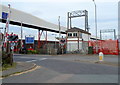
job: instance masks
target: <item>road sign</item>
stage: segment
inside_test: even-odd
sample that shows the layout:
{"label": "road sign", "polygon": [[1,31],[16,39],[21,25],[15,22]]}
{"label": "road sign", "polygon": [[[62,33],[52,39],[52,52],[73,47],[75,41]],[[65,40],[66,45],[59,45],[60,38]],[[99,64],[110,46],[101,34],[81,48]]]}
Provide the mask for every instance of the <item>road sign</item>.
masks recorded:
{"label": "road sign", "polygon": [[25,43],[28,44],[34,44],[34,37],[25,37]]}
{"label": "road sign", "polygon": [[2,19],[7,19],[8,13],[2,12]]}

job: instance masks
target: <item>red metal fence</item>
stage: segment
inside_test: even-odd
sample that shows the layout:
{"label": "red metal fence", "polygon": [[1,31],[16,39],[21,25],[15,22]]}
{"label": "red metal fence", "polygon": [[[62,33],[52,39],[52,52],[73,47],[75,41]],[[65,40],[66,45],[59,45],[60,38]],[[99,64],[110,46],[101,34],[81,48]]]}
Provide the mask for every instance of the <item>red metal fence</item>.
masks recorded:
{"label": "red metal fence", "polygon": [[98,48],[98,54],[100,52],[104,52],[102,53],[107,54],[118,55],[120,51],[119,48],[118,44],[119,46],[118,41],[119,40],[98,40],[97,43],[95,42],[97,41],[89,41],[89,46],[92,46],[93,48],[93,53],[96,54],[96,44],[97,44]]}

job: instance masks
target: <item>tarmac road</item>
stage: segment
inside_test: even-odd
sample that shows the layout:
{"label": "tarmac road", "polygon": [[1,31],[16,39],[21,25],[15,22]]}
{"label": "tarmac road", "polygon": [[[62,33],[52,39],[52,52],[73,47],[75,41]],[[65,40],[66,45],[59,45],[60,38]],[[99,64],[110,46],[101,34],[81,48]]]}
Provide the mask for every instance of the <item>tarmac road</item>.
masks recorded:
{"label": "tarmac road", "polygon": [[6,77],[8,78],[3,79],[3,83],[117,83],[118,81],[118,67],[114,66],[112,66],[100,64],[91,63],[79,62],[71,61],[75,58],[79,58],[77,57],[75,57],[73,58],[72,55],[69,57],[60,56],[40,55],[14,55],[14,60],[16,61],[29,62],[34,63],[41,67],[31,72],[30,72],[16,76]]}

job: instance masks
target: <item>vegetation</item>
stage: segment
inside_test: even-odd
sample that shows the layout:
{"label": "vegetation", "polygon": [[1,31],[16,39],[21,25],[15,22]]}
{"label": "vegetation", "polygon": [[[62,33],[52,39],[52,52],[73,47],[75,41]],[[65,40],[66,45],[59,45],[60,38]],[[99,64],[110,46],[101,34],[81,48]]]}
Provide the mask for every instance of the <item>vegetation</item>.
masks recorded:
{"label": "vegetation", "polygon": [[36,50],[28,50],[27,53],[30,54],[38,54],[38,51]]}
{"label": "vegetation", "polygon": [[2,66],[5,64],[10,64],[12,67],[13,61],[13,54],[11,53],[7,54],[9,53],[2,52]]}
{"label": "vegetation", "polygon": [[9,70],[7,69],[13,68],[18,64],[14,63],[12,65],[8,64],[4,64],[1,68],[0,66],[0,71]]}

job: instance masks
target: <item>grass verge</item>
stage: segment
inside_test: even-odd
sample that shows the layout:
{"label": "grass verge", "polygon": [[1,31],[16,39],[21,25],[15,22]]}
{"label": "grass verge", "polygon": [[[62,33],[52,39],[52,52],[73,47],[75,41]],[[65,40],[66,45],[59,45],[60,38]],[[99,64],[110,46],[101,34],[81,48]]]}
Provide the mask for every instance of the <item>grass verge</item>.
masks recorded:
{"label": "grass verge", "polygon": [[16,67],[17,63],[13,63],[13,65],[12,66],[8,64],[4,64],[1,68],[0,66],[0,71],[4,71],[9,69],[12,68]]}

